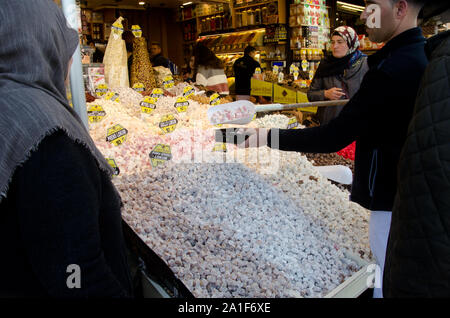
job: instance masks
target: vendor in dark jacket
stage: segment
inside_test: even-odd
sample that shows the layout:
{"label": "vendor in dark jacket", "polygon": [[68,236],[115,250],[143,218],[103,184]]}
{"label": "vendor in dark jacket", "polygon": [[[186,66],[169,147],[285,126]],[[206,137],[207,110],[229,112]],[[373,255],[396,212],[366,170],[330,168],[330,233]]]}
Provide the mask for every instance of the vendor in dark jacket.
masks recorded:
{"label": "vendor in dark jacket", "polygon": [[169,60],[162,55],[162,50],[161,45],[157,42],[153,42],[151,45],[151,57],[150,59],[153,67],[164,66],[162,67],[169,68]]}
{"label": "vendor in dark jacket", "polygon": [[[291,130],[272,129],[246,130],[250,136],[245,143],[241,143],[241,147],[261,146],[266,144],[270,147],[288,151],[327,153],[336,152],[356,140],[355,170],[350,199],[371,211],[369,234],[371,249],[377,263],[383,272],[385,254],[390,225],[391,213],[396,190],[397,166],[401,149],[404,143],[416,96],[423,73],[427,64],[427,58],[425,54],[425,39],[422,35],[421,29],[417,27],[417,17],[423,5],[421,0],[373,0],[369,2],[379,5],[381,19],[380,28],[369,23],[367,31],[371,40],[375,42],[388,42],[381,50],[368,58],[369,70],[365,76],[358,91],[344,108],[337,118],[333,119],[326,125],[307,129]],[[371,21],[367,7],[360,17],[365,21]],[[374,288],[374,297],[382,297],[382,288]],[[380,286],[382,281],[381,275],[376,275],[376,286]]]}
{"label": "vendor in dark jacket", "polygon": [[[392,213],[392,221],[387,250],[384,274],[383,293],[385,297],[450,297],[450,148],[450,37],[450,30],[428,40],[426,50],[431,62],[426,69],[418,95],[412,119],[410,123],[407,138],[400,157],[398,179],[398,189]],[[433,12],[447,11],[440,15],[440,22],[450,22],[450,2],[443,0],[439,5],[437,0],[430,8],[425,7],[424,12],[433,16]]]}
{"label": "vendor in dark jacket", "polygon": [[[132,287],[124,239],[122,231],[121,202],[119,195],[111,181],[112,170],[89,135],[87,130],[78,116],[68,104],[65,89],[71,58],[79,42],[78,33],[69,27],[62,12],[52,0],[27,0],[17,1],[7,0],[1,2],[0,13],[2,20],[0,35],[5,41],[0,47],[0,172],[0,248],[2,255],[0,266],[0,297],[132,297]],[[16,22],[26,15],[21,24]]]}
{"label": "vendor in dark jacket", "polygon": [[253,46],[247,46],[244,51],[244,56],[236,60],[233,66],[235,78],[235,90],[237,101],[242,99],[246,100],[250,100],[251,88],[251,79],[254,75],[257,68],[261,68],[260,64],[255,60],[256,50]]}

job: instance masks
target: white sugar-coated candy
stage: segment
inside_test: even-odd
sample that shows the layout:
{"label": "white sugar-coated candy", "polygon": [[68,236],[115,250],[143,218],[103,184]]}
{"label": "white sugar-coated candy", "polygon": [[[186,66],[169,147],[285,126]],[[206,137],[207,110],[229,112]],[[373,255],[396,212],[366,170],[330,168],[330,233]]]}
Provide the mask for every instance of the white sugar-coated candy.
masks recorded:
{"label": "white sugar-coated candy", "polygon": [[[323,296],[360,268],[342,252],[351,251],[369,261],[371,256],[368,240],[368,211],[348,200],[348,193],[339,189],[319,174],[305,157],[297,153],[276,151],[238,150],[229,144],[227,155],[234,154],[233,163],[217,164],[168,163],[162,168],[151,168],[149,153],[157,143],[170,144],[175,162],[190,159],[195,151],[192,144],[208,149],[202,158],[208,162],[218,161],[222,155],[210,151],[215,143],[206,114],[208,106],[191,100],[187,114],[177,114],[173,106],[176,97],[163,97],[158,100],[156,109],[151,116],[142,117],[138,103],[141,97],[131,89],[118,89],[122,103],[100,100],[90,104],[100,104],[108,115],[99,123],[91,124],[90,134],[105,157],[115,158],[122,174],[114,180],[124,202],[123,217],[150,248],[154,250],[197,297],[312,297]],[[129,130],[128,140],[118,148],[105,141],[106,129],[116,124],[120,124]],[[252,122],[248,127],[285,128],[289,118],[282,115],[269,115]],[[161,116],[174,112],[179,122],[174,133],[164,135],[158,126]],[[270,160],[270,154],[277,154],[277,172],[272,174]],[[185,86],[181,85],[173,90],[179,95]],[[250,160],[259,158],[257,163]]]}

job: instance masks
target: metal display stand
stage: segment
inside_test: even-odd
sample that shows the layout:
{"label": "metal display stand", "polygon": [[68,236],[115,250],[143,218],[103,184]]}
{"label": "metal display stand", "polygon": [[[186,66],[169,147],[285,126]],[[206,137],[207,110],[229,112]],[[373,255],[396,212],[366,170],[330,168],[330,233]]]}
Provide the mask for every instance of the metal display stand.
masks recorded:
{"label": "metal display stand", "polygon": [[[85,94],[81,60],[81,53],[80,46],[79,44],[73,56],[73,60],[70,72],[70,85],[72,97],[72,103],[75,111],[78,115],[82,121],[87,130],[89,130]],[[78,19],[77,14],[77,6],[74,0],[61,0],[62,9],[65,16],[69,24],[72,28],[76,30],[78,29],[77,24]]]}

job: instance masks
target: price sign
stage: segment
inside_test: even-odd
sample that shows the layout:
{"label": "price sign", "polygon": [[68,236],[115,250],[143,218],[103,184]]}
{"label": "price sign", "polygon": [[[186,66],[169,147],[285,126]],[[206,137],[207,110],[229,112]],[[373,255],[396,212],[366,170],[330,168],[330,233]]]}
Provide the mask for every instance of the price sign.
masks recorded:
{"label": "price sign", "polygon": [[227,150],[226,143],[216,143],[212,150],[212,152],[227,152]]}
{"label": "price sign", "polygon": [[132,28],[132,32],[135,37],[138,38],[142,37],[142,30],[139,25],[133,25]]}
{"label": "price sign", "polygon": [[178,113],[186,112],[189,105],[189,103],[185,97],[178,97],[174,105],[175,108],[177,109]]}
{"label": "price sign", "polygon": [[178,122],[178,121],[173,115],[169,114],[162,117],[160,121],[159,126],[163,131],[165,133],[170,133],[174,131]]}
{"label": "price sign", "polygon": [[123,26],[121,22],[115,22],[112,26],[111,28],[111,32],[113,36],[116,40],[120,38],[124,31],[124,30]]}
{"label": "price sign", "polygon": [[112,101],[117,102],[119,103],[120,101],[119,94],[113,92],[109,92],[105,95],[104,99],[107,100],[108,100]]}
{"label": "price sign", "polygon": [[278,75],[279,71],[279,67],[276,65],[274,65],[273,68],[273,73],[274,75]]}
{"label": "price sign", "polygon": [[142,94],[145,90],[145,88],[144,84],[140,83],[135,83],[132,88],[135,91]]}
{"label": "price sign", "polygon": [[88,108],[87,113],[89,121],[89,122],[93,123],[100,122],[106,115],[106,113],[103,108],[99,105],[93,105]]}
{"label": "price sign", "polygon": [[118,146],[124,143],[127,137],[128,131],[128,130],[123,127],[119,124],[112,127],[107,130],[107,134],[106,141],[111,143],[116,146]]}
{"label": "price sign", "polygon": [[155,146],[155,148],[150,152],[149,156],[151,161],[152,167],[157,167],[163,164],[172,159],[171,149],[169,145],[161,144],[159,144]]}
{"label": "price sign", "polygon": [[105,158],[110,166],[113,168],[113,176],[116,176],[120,174],[120,170],[116,163],[114,159],[110,158]]}
{"label": "price sign", "polygon": [[300,129],[299,124],[296,118],[294,117],[292,118],[290,118],[288,124],[287,129]]}
{"label": "price sign", "polygon": [[150,96],[154,98],[158,99],[164,95],[163,90],[159,88],[154,88],[156,89],[153,89],[151,94]]}
{"label": "price sign", "polygon": [[220,104],[220,95],[217,93],[213,93],[215,94],[211,95],[210,100],[210,104],[211,106],[215,106]]}
{"label": "price sign", "polygon": [[147,114],[151,114],[156,107],[156,99],[152,97],[147,96],[140,102],[141,110],[141,112]]}
{"label": "price sign", "polygon": [[163,80],[163,85],[165,89],[168,89],[173,87],[174,85],[174,80],[172,76],[166,76]]}
{"label": "price sign", "polygon": [[302,69],[305,73],[308,69],[309,67],[309,62],[307,60],[303,60],[301,64],[302,68]]}
{"label": "price sign", "polygon": [[95,88],[95,92],[97,96],[98,97],[103,97],[108,91],[108,86],[105,84],[100,84]]}
{"label": "price sign", "polygon": [[183,97],[187,98],[186,99],[195,94],[195,89],[191,86],[186,86],[183,90]]}

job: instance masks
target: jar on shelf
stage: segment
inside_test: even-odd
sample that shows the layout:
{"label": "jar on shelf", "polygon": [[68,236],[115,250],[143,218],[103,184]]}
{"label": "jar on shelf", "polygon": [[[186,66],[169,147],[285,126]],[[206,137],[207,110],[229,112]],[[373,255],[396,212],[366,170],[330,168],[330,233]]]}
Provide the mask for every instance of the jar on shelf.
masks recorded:
{"label": "jar on shelf", "polygon": [[248,13],[245,9],[243,12],[242,10],[242,26],[247,26],[248,24]]}
{"label": "jar on shelf", "polygon": [[236,28],[238,28],[242,27],[242,13],[238,11],[237,11],[235,15],[236,17]]}
{"label": "jar on shelf", "polygon": [[264,24],[268,24],[268,9],[265,5],[261,10],[262,22]]}
{"label": "jar on shelf", "polygon": [[258,7],[255,11],[255,24],[258,25],[262,24],[262,20],[261,9],[259,8]]}
{"label": "jar on shelf", "polygon": [[242,25],[243,27],[248,25],[248,12],[244,10],[243,12],[242,10]]}
{"label": "jar on shelf", "polygon": [[248,21],[248,25],[250,25],[251,26],[255,24],[255,20],[254,11],[251,9],[250,8],[247,12],[248,18],[247,16]]}

